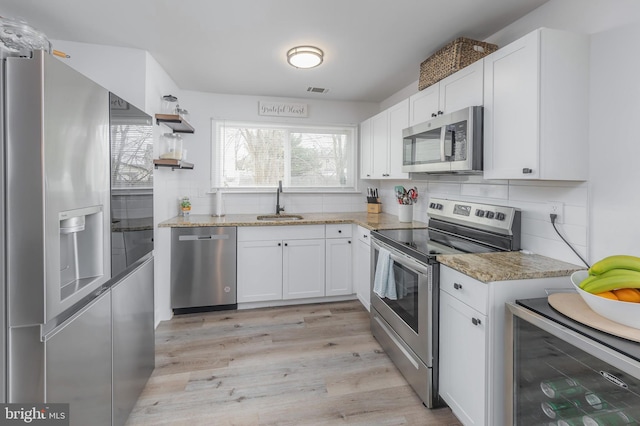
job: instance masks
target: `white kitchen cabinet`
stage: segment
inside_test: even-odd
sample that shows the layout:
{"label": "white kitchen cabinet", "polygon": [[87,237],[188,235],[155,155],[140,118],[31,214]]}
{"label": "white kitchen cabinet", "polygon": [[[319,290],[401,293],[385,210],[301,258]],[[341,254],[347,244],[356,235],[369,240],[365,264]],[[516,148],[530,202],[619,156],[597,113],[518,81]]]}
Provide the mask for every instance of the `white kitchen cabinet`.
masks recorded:
{"label": "white kitchen cabinet", "polygon": [[325,295],[325,239],[300,239],[298,240],[285,240],[283,243],[283,267],[282,288],[284,300],[297,299],[313,297],[321,297]]}
{"label": "white kitchen cabinet", "polygon": [[456,111],[471,106],[483,106],[483,60],[481,59],[472,64],[413,95],[409,99],[409,127],[424,122],[440,115]]}
{"label": "white kitchen cabinet", "polygon": [[441,396],[464,425],[484,425],[485,407],[485,400],[484,396],[486,383],[485,371],[486,357],[486,337],[487,317],[443,290],[440,293],[440,370],[439,391]]}
{"label": "white kitchen cabinet", "polygon": [[406,99],[361,123],[361,179],[408,179],[408,174],[402,172],[402,130],[408,127],[409,101]]}
{"label": "white kitchen cabinet", "polygon": [[[282,240],[267,240],[265,241],[238,241],[237,246],[237,303],[277,300],[281,300],[283,295]],[[241,228],[237,228],[239,233]]]}
{"label": "white kitchen cabinet", "polygon": [[373,157],[372,124],[372,117],[360,123],[360,175],[361,179],[372,179],[373,173]]}
{"label": "white kitchen cabinet", "polygon": [[446,266],[440,264],[439,360],[440,366],[439,387],[441,396],[464,425],[498,425],[509,424],[504,420],[505,382],[505,344],[507,340],[504,335],[505,303],[520,299],[546,296],[546,289],[566,288],[570,277],[538,278],[534,279],[495,281],[484,283]]}
{"label": "white kitchen cabinet", "polygon": [[300,297],[311,297],[316,296],[312,288],[322,282],[321,292],[324,292],[324,243],[325,229],[324,225],[300,225],[288,226],[238,227],[237,234],[237,303],[272,301],[295,298],[297,293]]}
{"label": "white kitchen cabinet", "polygon": [[370,231],[363,227],[357,226],[356,235],[357,233],[354,261],[354,281],[356,288],[355,290],[358,298],[366,309],[370,311],[371,271],[370,246]]}
{"label": "white kitchen cabinet", "polygon": [[543,28],[532,32],[484,58],[484,179],[518,179],[587,180],[588,142],[589,43],[587,36]]}
{"label": "white kitchen cabinet", "polygon": [[352,271],[353,259],[353,248],[352,229],[353,225],[349,224],[342,224],[338,225],[326,225],[326,265],[325,280],[326,278],[325,293],[326,296],[336,296],[353,294],[353,275]]}

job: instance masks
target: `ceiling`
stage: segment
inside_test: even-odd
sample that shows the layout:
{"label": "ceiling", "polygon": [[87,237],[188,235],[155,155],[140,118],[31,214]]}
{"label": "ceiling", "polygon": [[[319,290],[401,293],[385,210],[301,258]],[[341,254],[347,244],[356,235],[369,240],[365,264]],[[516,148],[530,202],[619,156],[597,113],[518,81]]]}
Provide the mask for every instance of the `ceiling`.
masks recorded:
{"label": "ceiling", "polygon": [[[481,41],[549,0],[222,0],[1,0],[0,16],[20,18],[46,34],[49,39],[81,42],[146,50],[155,58],[181,89],[218,93],[355,101],[380,102],[418,79],[420,62],[460,35]],[[313,45],[325,50],[325,62],[317,68],[304,70],[291,67],[286,61],[286,50],[297,45]],[[328,89],[327,94],[308,93],[308,86]]]}

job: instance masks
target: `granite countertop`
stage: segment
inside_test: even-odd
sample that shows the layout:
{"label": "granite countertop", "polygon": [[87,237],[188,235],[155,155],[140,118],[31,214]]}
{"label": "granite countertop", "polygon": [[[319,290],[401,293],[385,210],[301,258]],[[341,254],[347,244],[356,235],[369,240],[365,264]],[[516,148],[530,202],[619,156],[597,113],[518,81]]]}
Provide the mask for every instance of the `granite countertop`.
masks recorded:
{"label": "granite countertop", "polygon": [[111,227],[112,232],[126,232],[135,231],[152,230],[154,229],[152,216],[145,218],[138,218],[120,219],[116,219],[112,222]]}
{"label": "granite countertop", "polygon": [[214,217],[210,215],[191,215],[187,217],[178,216],[159,223],[157,227],[193,227],[216,226],[267,226],[333,224],[339,224],[354,223],[370,230],[387,229],[413,229],[426,228],[427,224],[419,221],[407,222],[400,222],[397,216],[385,213],[373,214],[365,212],[356,212],[352,213],[301,213],[303,220],[279,221],[260,221],[256,219],[259,214],[228,214],[222,217]]}
{"label": "granite countertop", "polygon": [[578,270],[583,270],[587,268],[540,255],[520,252],[493,252],[491,253],[443,255],[437,256],[437,260],[442,264],[450,267],[473,278],[486,283],[496,281],[516,280],[568,276]]}

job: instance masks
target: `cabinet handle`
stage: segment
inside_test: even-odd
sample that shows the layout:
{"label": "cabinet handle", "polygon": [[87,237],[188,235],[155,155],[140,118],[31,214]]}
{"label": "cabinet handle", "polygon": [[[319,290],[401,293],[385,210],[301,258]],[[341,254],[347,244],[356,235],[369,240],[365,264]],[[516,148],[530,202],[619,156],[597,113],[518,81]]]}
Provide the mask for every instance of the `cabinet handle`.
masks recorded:
{"label": "cabinet handle", "polygon": [[462,289],[462,285],[458,283],[454,283],[454,289],[458,290]]}
{"label": "cabinet handle", "polygon": [[368,174],[365,176],[369,177],[372,175]]}
{"label": "cabinet handle", "polygon": [[431,115],[432,119],[433,117],[437,117],[437,114],[436,113],[432,113]]}
{"label": "cabinet handle", "polygon": [[472,321],[473,325],[477,325],[476,326],[481,324],[481,320],[476,318],[472,318],[471,323]]}
{"label": "cabinet handle", "polygon": [[530,174],[534,171],[530,168],[523,168],[522,171],[523,174]]}
{"label": "cabinet handle", "polygon": [[350,241],[349,239],[348,244],[351,244],[351,240]]}
{"label": "cabinet handle", "polygon": [[278,242],[278,246],[281,246],[283,244],[279,243]]}
{"label": "cabinet handle", "polygon": [[364,234],[363,233],[363,238],[368,238],[368,235]]}
{"label": "cabinet handle", "polygon": [[439,115],[443,115],[444,114],[443,111],[438,111],[437,115],[438,114]]}
{"label": "cabinet handle", "polygon": [[288,243],[285,243],[284,246],[287,247],[288,245]]}
{"label": "cabinet handle", "polygon": [[342,230],[338,230],[338,233],[342,233]]}

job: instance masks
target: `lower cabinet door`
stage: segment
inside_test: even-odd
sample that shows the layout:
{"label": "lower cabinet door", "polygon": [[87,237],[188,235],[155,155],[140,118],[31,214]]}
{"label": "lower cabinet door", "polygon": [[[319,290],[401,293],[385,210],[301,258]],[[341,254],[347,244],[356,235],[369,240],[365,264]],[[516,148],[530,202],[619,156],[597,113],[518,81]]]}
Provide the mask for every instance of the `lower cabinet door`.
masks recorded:
{"label": "lower cabinet door", "polygon": [[111,294],[107,292],[84,308],[68,321],[59,326],[59,331],[54,330],[45,341],[46,361],[46,403],[70,403],[70,426],[112,426],[112,407],[111,380],[112,363],[111,346]]}
{"label": "lower cabinet door", "polygon": [[352,258],[353,245],[351,238],[326,239],[326,278],[325,295],[329,296],[348,295],[354,293],[353,287]]}
{"label": "lower cabinet door", "polygon": [[441,290],[440,295],[440,347],[439,360],[440,364],[439,381],[440,395],[464,425],[484,425],[486,409],[486,340],[487,318],[470,307]]}
{"label": "lower cabinet door", "polygon": [[237,303],[282,300],[282,240],[267,240],[265,241],[240,241],[237,245]]}
{"label": "lower cabinet door", "polygon": [[314,297],[321,297],[325,295],[325,239],[310,239],[308,240],[290,240],[284,241],[283,254],[283,299],[294,299]]}

